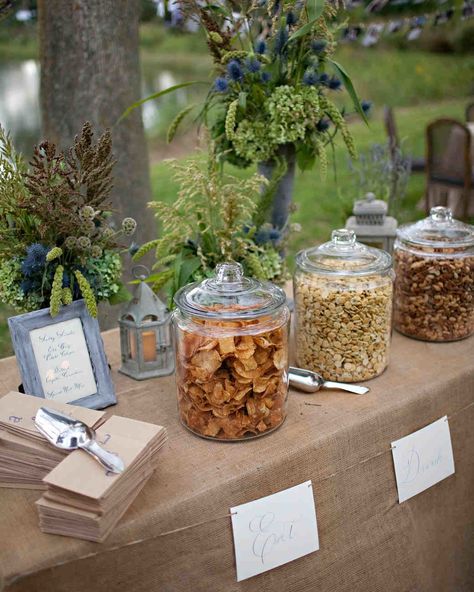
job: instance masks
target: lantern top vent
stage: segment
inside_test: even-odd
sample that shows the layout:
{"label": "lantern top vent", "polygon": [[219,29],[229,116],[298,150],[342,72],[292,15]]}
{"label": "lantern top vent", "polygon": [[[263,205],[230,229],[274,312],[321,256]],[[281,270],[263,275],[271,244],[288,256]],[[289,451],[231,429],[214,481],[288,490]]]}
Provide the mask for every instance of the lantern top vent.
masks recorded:
{"label": "lantern top vent", "polygon": [[[152,290],[145,281],[149,274],[146,266],[137,266],[132,272],[135,278],[141,281],[136,288],[132,299],[122,314],[122,320],[130,320],[137,324],[145,322],[164,321],[167,315],[167,310],[166,306]],[[142,272],[146,269],[146,273]]]}
{"label": "lantern top vent", "polygon": [[370,192],[366,194],[365,199],[357,200],[354,205],[353,212],[356,218],[358,224],[369,225],[383,225],[386,214],[387,216],[388,207],[385,201],[377,199],[374,194]]}

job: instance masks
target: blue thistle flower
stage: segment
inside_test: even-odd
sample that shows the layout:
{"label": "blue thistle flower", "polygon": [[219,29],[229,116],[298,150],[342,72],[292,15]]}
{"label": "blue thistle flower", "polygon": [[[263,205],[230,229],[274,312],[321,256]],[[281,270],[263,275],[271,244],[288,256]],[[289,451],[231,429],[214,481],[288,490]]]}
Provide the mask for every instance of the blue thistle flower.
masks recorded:
{"label": "blue thistle flower", "polygon": [[327,45],[327,41],[325,40],[313,40],[311,43],[311,49],[316,53],[321,53],[325,49]]}
{"label": "blue thistle flower", "polygon": [[269,72],[262,72],[261,74],[261,78],[262,82],[266,83],[270,81],[271,77],[271,73]]}
{"label": "blue thistle flower", "polygon": [[361,107],[364,113],[368,113],[372,107],[373,102],[368,100],[365,100],[361,101]]}
{"label": "blue thistle flower", "polygon": [[288,32],[286,28],[282,28],[278,30],[278,31],[275,38],[275,44],[274,49],[276,54],[282,54],[285,48],[286,44],[288,40]]}
{"label": "blue thistle flower", "polygon": [[280,240],[281,236],[281,232],[276,228],[272,228],[269,232],[269,239],[272,241],[276,241]]}
{"label": "blue thistle flower", "polygon": [[253,238],[256,245],[262,245],[266,243],[270,240],[270,234],[267,230],[263,229],[259,229],[255,234]]}
{"label": "blue thistle flower", "polygon": [[246,59],[245,64],[247,68],[250,73],[255,73],[259,71],[261,67],[261,64],[259,60],[254,57],[250,57]]}
{"label": "blue thistle flower", "polygon": [[26,276],[30,276],[42,271],[46,265],[46,257],[48,249],[42,245],[38,243],[34,243],[27,248],[27,254],[23,262],[21,267],[22,273]]}
{"label": "blue thistle flower", "polygon": [[214,87],[217,92],[226,92],[228,89],[228,83],[227,79],[222,77],[217,77],[214,83]]}
{"label": "blue thistle flower", "polygon": [[20,283],[20,287],[24,294],[27,295],[32,291],[34,290],[34,282],[30,279],[25,279]]}
{"label": "blue thistle flower", "polygon": [[329,88],[332,90],[338,90],[342,87],[342,83],[337,77],[333,76],[334,77],[331,77],[328,83]]}
{"label": "blue thistle flower", "polygon": [[294,12],[290,11],[289,11],[286,16],[286,21],[287,25],[291,26],[295,24],[296,24],[297,20],[298,20],[297,17]]}
{"label": "blue thistle flower", "polygon": [[329,81],[329,76],[325,73],[324,73],[319,76],[319,82],[324,85],[327,85]]}
{"label": "blue thistle flower", "polygon": [[324,119],[326,118],[322,119],[317,123],[316,128],[319,132],[324,132],[328,130],[330,126],[330,122],[329,119]]}
{"label": "blue thistle flower", "polygon": [[303,76],[303,84],[310,86],[313,86],[317,84],[318,80],[318,76],[314,70],[310,69],[307,69]]}
{"label": "blue thistle flower", "polygon": [[266,43],[262,40],[256,42],[255,49],[256,53],[261,55],[265,54],[266,50]]}
{"label": "blue thistle flower", "polygon": [[134,241],[130,244],[130,245],[128,249],[129,253],[132,257],[137,253],[140,247],[140,245]]}
{"label": "blue thistle flower", "polygon": [[69,288],[71,284],[70,277],[68,273],[64,271],[63,276],[62,287],[65,288]]}
{"label": "blue thistle flower", "polygon": [[240,63],[236,60],[231,60],[228,65],[227,67],[227,71],[229,75],[230,78],[234,81],[238,81],[242,80],[243,76],[243,72]]}

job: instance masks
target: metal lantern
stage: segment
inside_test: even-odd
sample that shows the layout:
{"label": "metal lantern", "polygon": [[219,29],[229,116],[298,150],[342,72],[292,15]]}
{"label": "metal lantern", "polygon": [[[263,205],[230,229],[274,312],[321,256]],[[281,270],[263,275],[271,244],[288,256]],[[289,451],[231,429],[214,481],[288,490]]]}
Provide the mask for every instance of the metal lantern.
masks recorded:
{"label": "metal lantern", "polygon": [[367,193],[364,199],[356,201],[353,210],[354,215],[349,218],[346,223],[346,228],[355,232],[359,241],[368,244],[378,246],[390,253],[392,252],[398,223],[395,218],[386,215],[388,207],[386,202],[382,200],[378,200],[373,193]]}
{"label": "metal lantern", "polygon": [[133,298],[119,320],[121,345],[122,365],[119,371],[137,380],[141,380],[159,376],[170,375],[174,370],[174,355],[171,330],[170,328],[171,316],[165,305],[144,281],[149,274],[135,275],[138,268],[147,269],[139,265],[134,271],[134,277],[140,280]]}

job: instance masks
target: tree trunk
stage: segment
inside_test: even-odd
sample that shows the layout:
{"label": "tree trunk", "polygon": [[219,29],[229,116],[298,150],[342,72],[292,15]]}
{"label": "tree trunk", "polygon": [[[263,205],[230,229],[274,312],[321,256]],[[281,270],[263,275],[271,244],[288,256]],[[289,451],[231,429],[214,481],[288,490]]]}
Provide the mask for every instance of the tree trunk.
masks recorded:
{"label": "tree trunk", "polygon": [[[83,122],[89,120],[98,132],[112,127],[113,150],[117,163],[114,170],[113,204],[118,217],[131,216],[137,220],[138,228],[135,240],[140,244],[154,237],[154,220],[145,207],[151,196],[148,155],[140,109],[136,110],[118,125],[113,126],[123,111],[141,96],[138,40],[139,0],[39,0],[39,21],[41,76],[41,88],[40,95],[44,136],[63,148],[71,144],[75,135],[80,132]],[[119,313],[115,311],[110,315],[113,319]],[[130,268],[130,258],[124,265]],[[101,326],[111,326],[106,320]]]}

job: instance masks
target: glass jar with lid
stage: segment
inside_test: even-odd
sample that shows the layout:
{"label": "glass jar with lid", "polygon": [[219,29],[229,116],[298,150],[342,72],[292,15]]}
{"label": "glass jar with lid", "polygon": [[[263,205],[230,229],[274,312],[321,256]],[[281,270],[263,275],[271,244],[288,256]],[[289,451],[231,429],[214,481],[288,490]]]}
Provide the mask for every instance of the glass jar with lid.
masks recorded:
{"label": "glass jar with lid", "polygon": [[282,289],[268,282],[261,282],[244,276],[240,264],[231,262],[218,265],[214,277],[184,287],[175,294],[176,310],[173,314],[176,340],[176,375],[179,416],[183,424],[198,436],[222,440],[241,440],[266,434],[282,424],[286,416],[288,388],[288,352],[289,310],[286,303],[286,296]]}
{"label": "glass jar with lid", "polygon": [[320,246],[299,252],[296,259],[297,267],[294,279],[294,287],[296,314],[296,353],[299,366],[319,373],[327,380],[350,382],[364,381],[382,373],[388,364],[391,333],[392,299],[393,295],[393,272],[391,268],[391,256],[385,251],[367,246],[357,242],[355,232],[345,229],[332,231],[332,240]]}
{"label": "glass jar with lid", "polygon": [[399,331],[408,336],[427,341],[452,341],[462,339],[472,334],[474,330],[474,227],[453,219],[451,209],[439,206],[431,209],[428,217],[418,222],[401,226],[398,230],[394,250],[394,263],[396,275],[395,286],[394,326]]}

